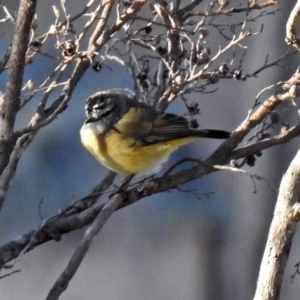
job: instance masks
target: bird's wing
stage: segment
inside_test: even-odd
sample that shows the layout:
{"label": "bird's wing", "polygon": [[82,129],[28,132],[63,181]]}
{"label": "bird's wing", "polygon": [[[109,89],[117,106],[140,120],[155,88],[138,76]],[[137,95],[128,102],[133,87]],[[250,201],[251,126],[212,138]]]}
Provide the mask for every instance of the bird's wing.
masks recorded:
{"label": "bird's wing", "polygon": [[153,144],[174,139],[187,137],[194,136],[198,136],[197,131],[190,128],[187,119],[174,114],[166,113],[164,114],[160,114],[152,124],[152,127],[147,136],[142,138],[139,142],[139,144],[144,146]]}
{"label": "bird's wing", "polygon": [[142,106],[136,106],[130,108],[122,118],[115,124],[114,129],[118,132],[128,137],[138,141],[143,139],[147,137],[152,128],[153,120],[155,120],[159,114],[156,110],[150,109],[146,109]]}

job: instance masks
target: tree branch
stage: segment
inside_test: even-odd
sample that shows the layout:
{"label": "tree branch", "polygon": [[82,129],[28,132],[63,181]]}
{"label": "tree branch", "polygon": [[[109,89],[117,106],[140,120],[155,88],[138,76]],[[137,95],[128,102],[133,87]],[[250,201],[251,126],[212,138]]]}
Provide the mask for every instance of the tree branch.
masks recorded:
{"label": "tree branch", "polygon": [[277,203],[275,207],[273,220],[270,227],[269,234],[265,250],[261,264],[254,300],[275,300],[279,299],[284,270],[289,256],[293,236],[295,232],[297,223],[299,219],[300,171],[300,152],[299,150],[289,167],[281,182]]}
{"label": "tree branch", "polygon": [[227,9],[220,9],[216,11],[208,11],[210,12],[200,11],[199,12],[191,11],[187,12],[184,16],[186,18],[190,16],[207,16],[230,15],[234,13],[247,12],[251,10],[258,10],[270,6],[274,5],[278,3],[278,0],[267,0],[266,2],[259,4],[253,3],[247,6],[243,7],[235,7]]}
{"label": "tree branch", "polygon": [[8,163],[10,154],[15,144],[15,139],[13,133],[15,118],[19,108],[25,62],[25,58],[28,45],[30,28],[34,16],[37,0],[21,0],[17,17],[15,32],[10,55],[10,63],[8,73],[8,79],[5,93],[3,101],[1,101],[0,114],[0,120],[1,124],[0,131],[0,175]]}
{"label": "tree branch", "polygon": [[300,13],[300,1],[298,0],[295,5],[290,15],[286,25],[286,36],[285,41],[289,44],[293,45],[299,52],[300,49],[300,39],[297,37],[296,32],[296,27],[297,21],[299,17]]}
{"label": "tree branch", "polygon": [[57,300],[62,293],[66,290],[71,280],[75,274],[84,258],[91,245],[91,244],[95,237],[106,222],[113,213],[119,206],[123,200],[119,193],[114,196],[108,200],[99,214],[85,232],[84,236],[80,244],[75,251],[67,266],[56,281],[52,288],[51,288],[46,300]]}
{"label": "tree branch", "polygon": [[[214,153],[204,161],[204,164],[198,164],[191,168],[172,174],[165,175],[159,178],[154,178],[143,182],[137,186],[132,188],[124,195],[126,200],[120,208],[131,204],[147,196],[176,188],[185,183],[217,171],[213,166],[225,164],[234,158],[241,158],[243,153],[244,157],[257,153],[257,146],[261,150],[270,147],[270,143],[277,144],[284,143],[294,136],[299,135],[300,131],[299,125],[291,129],[286,133],[274,138],[261,141],[256,144],[245,147],[232,152],[249,132],[266,118],[272,110],[274,110],[281,102],[291,98],[290,92],[274,95],[265,100],[252,114],[249,114],[244,122],[236,129],[231,138],[222,143]],[[31,231],[19,239],[1,247],[0,250],[0,261],[2,265],[19,255],[20,251],[30,243],[29,251],[38,245],[53,239],[56,235],[60,235],[83,227],[91,223],[97,215],[103,208],[103,204],[98,204],[94,205],[94,202],[90,202],[88,206],[80,204],[78,209],[73,205],[65,210],[65,213],[52,218],[43,225],[43,230],[37,233],[34,241],[30,241],[35,231]],[[94,200],[98,198],[97,190],[94,189],[90,195],[76,202],[77,203],[84,202],[92,196]],[[293,77],[286,83],[291,85],[298,81],[300,74],[297,70]]]}
{"label": "tree branch", "polygon": [[[19,259],[26,252],[33,249],[40,244],[54,239],[58,240],[63,232],[66,233],[83,227],[91,223],[92,221],[102,209],[103,205],[100,204],[94,205],[96,202],[111,185],[115,178],[116,174],[110,171],[108,173],[101,183],[94,187],[90,194],[77,201],[68,207],[59,214],[46,221],[40,226],[36,230],[32,230],[23,236],[12,241],[3,246],[0,250],[0,269],[9,261],[13,260],[15,258]],[[80,213],[85,211],[85,217],[80,219]],[[70,219],[70,217],[75,215],[77,218]],[[13,266],[15,262],[13,262],[9,267]],[[93,206],[93,210],[89,209]]]}

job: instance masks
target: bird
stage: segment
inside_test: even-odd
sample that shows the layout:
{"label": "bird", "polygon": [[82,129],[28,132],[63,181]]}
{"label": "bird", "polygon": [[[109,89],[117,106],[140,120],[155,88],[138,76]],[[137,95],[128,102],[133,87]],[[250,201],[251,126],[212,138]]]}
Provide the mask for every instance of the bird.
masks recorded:
{"label": "bird", "polygon": [[189,122],[186,118],[171,113],[161,112],[154,107],[139,101],[137,98],[127,96],[124,93],[113,90],[107,90],[98,92],[90,96],[86,101],[85,110],[87,118],[84,123],[80,131],[80,137],[83,145],[102,165],[115,172],[124,176],[133,176],[143,174],[152,174],[158,172],[162,166],[168,159],[170,154],[180,147],[201,138],[226,139],[230,137],[230,132],[222,130],[206,129],[195,129],[190,127]]}

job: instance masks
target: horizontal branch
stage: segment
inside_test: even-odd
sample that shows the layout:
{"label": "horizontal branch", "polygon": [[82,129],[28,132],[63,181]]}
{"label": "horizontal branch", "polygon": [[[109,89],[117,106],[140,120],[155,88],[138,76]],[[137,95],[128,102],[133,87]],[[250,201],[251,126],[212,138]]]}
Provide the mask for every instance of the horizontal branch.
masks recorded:
{"label": "horizontal branch", "polygon": [[[288,92],[280,95],[275,95],[265,100],[256,110],[249,113],[246,119],[234,132],[231,138],[227,140],[207,159],[202,164],[200,160],[191,167],[182,171],[176,172],[171,171],[159,178],[146,179],[141,183],[133,186],[127,191],[120,195],[124,201],[120,208],[130,205],[148,196],[173,189],[192,180],[198,179],[217,170],[214,166],[228,163],[232,159],[241,158],[253,153],[270,147],[274,145],[286,142],[300,133],[300,128],[297,126],[275,137],[261,141],[255,144],[235,150],[248,133],[265,119],[274,108],[284,101],[291,98]],[[0,267],[4,265],[26,252],[50,240],[59,240],[62,235],[81,228],[94,221],[109,200],[104,203],[95,202],[113,182],[114,176],[111,174],[99,185],[87,196],[79,200],[68,207],[61,213],[48,220],[37,229],[33,230],[14,240],[0,247]],[[39,122],[24,130],[16,133],[20,136],[36,131],[53,121],[66,108],[78,81],[90,65],[93,58],[105,43],[127,22],[132,19],[146,1],[136,1],[117,17],[117,21],[109,27],[107,23],[114,1],[106,1],[106,7],[102,7],[102,13],[109,12],[105,18],[100,18],[94,36],[90,40],[90,46],[88,50],[92,54],[79,60],[71,78],[61,94],[45,112],[43,118]],[[232,46],[236,45],[250,34],[245,32],[217,54],[222,54]],[[276,4],[276,1],[267,1],[268,5]],[[202,1],[194,1],[190,7],[198,3]],[[215,60],[220,56],[215,56],[211,61]]]}
{"label": "horizontal branch", "polygon": [[[123,195],[126,200],[120,208],[127,206],[155,193],[159,193],[173,189],[188,182],[217,171],[213,166],[227,164],[233,157],[240,158],[242,150],[245,156],[252,154],[256,149],[254,145],[248,146],[242,149],[234,150],[251,130],[266,118],[272,110],[285,100],[290,99],[289,92],[272,96],[267,99],[251,114],[242,123],[234,132],[231,138],[222,143],[215,152],[202,163],[200,162],[188,169],[172,174],[166,174],[159,178],[145,180],[138,185],[131,188]],[[29,232],[20,238],[5,245],[0,248],[0,263],[3,265],[8,262],[17,257],[22,250],[29,244],[28,250],[68,232],[81,228],[91,223],[103,208],[103,204],[95,204],[95,201],[102,195],[103,189],[102,185],[100,189],[94,189],[90,194],[69,207],[61,214],[52,218],[43,225],[42,230]],[[293,128],[277,137],[259,142],[257,147],[261,150],[270,147],[270,143],[277,144],[286,142],[293,137],[299,134],[299,125]],[[293,83],[299,75],[298,70],[290,80]],[[30,239],[35,235],[34,241]],[[103,186],[108,187],[110,185],[106,184]]]}

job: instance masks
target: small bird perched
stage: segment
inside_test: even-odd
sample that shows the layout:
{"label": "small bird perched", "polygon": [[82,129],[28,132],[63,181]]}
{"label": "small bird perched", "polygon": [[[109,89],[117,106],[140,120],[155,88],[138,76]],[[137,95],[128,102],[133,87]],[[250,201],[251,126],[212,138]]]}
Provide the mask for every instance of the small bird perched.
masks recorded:
{"label": "small bird perched", "polygon": [[158,112],[155,108],[140,102],[123,94],[112,90],[95,93],[88,98],[85,107],[87,118],[80,131],[81,141],[85,148],[101,163],[109,169],[125,176],[147,173],[157,172],[161,167],[163,163],[167,161],[169,155],[179,147],[200,138],[226,139],[231,136],[229,132],[221,130],[201,129],[199,130],[191,128],[187,119],[174,114]]}

